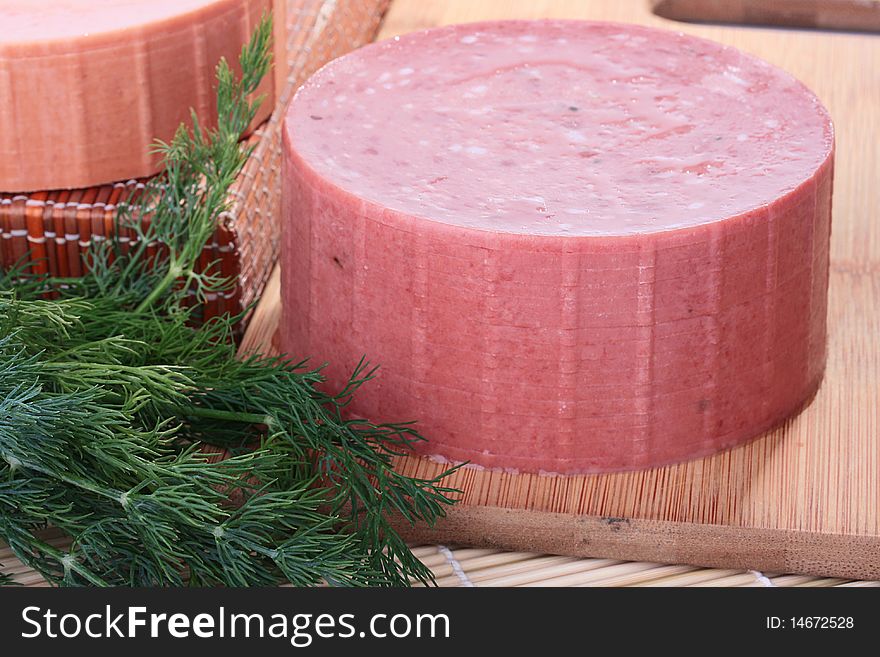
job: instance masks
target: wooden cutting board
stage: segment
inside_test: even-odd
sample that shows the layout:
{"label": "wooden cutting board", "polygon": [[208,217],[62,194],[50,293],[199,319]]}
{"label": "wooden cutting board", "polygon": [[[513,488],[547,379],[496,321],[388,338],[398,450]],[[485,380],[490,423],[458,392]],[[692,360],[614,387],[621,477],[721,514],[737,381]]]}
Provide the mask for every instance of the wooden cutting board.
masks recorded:
{"label": "wooden cutting board", "polygon": [[[487,19],[545,17],[599,19],[642,23],[699,35],[743,49],[787,69],[811,87],[830,109],[837,132],[829,319],[830,347],[826,379],[815,401],[801,415],[748,445],[708,458],[654,470],[591,476],[545,476],[462,469],[447,482],[463,491],[460,501],[437,527],[406,530],[412,540],[563,554],[857,578],[880,579],[880,128],[880,35],[680,23],[653,16],[649,0],[432,0],[394,0],[379,38],[444,24]],[[277,271],[251,324],[244,349],[270,348],[280,314]],[[426,478],[440,473],[441,466],[416,457],[400,459],[399,469]]]}

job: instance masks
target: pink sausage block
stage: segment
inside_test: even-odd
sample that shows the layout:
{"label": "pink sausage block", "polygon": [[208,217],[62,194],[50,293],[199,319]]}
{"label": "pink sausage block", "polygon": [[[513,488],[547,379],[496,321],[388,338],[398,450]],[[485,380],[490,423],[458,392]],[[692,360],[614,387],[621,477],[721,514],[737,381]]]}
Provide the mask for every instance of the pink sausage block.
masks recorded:
{"label": "pink sausage block", "polygon": [[160,169],[160,158],[154,151],[155,139],[170,141],[181,122],[189,123],[191,107],[204,124],[216,123],[216,67],[222,56],[236,69],[240,52],[263,14],[275,11],[276,76],[267,75],[257,92],[266,96],[253,123],[254,127],[269,116],[286,74],[284,1],[260,0],[3,0],[0,4],[0,190],[10,192],[85,187],[152,175]]}
{"label": "pink sausage block", "polygon": [[800,410],[815,394],[824,372],[831,193],[834,140],[829,115],[812,93],[782,70],[730,48],[684,35],[634,26],[566,21],[511,21],[457,26],[422,32],[363,48],[326,66],[304,85],[290,106],[284,128],[283,347],[295,358],[312,354],[328,362],[328,386],[339,387],[363,354],[382,366],[378,378],[357,395],[351,412],[379,421],[416,419],[428,441],[416,447],[425,455],[487,467],[536,472],[583,473],[652,467],[705,455],[753,438]]}

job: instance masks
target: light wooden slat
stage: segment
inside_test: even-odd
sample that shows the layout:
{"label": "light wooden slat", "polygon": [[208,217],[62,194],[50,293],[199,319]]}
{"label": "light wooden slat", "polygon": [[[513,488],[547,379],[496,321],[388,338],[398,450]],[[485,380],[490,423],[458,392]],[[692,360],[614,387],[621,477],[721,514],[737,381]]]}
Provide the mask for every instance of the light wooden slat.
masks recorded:
{"label": "light wooden slat", "polygon": [[798,587],[815,588],[838,587],[848,582],[838,578],[811,578],[810,580],[801,582],[797,585]]}
{"label": "light wooden slat", "polygon": [[758,580],[755,574],[747,572],[711,580],[707,580],[698,582],[688,585],[690,587],[727,587],[750,586],[760,586],[764,587],[767,585]]}
{"label": "light wooden slat", "polygon": [[586,568],[589,562],[577,564],[578,568],[572,572],[562,575],[552,576],[548,579],[535,579],[522,585],[526,587],[546,586],[563,587],[574,587],[601,586],[608,580],[621,577],[632,577],[642,575],[646,580],[651,578],[644,573],[655,570],[658,564],[637,562],[628,562],[606,566],[598,569]]}
{"label": "light wooden slat", "polygon": [[466,574],[474,575],[478,572],[492,567],[532,560],[542,555],[537,555],[528,553],[500,552],[495,554],[484,557],[476,558],[465,560],[458,560]]}
{"label": "light wooden slat", "polygon": [[[486,557],[463,561],[459,561],[462,570],[471,582],[480,581],[479,572],[487,569],[509,564],[517,563],[530,562],[539,557],[539,555],[519,553],[502,553],[493,554]],[[437,577],[437,585],[442,587],[445,586],[462,586],[461,578],[456,574]]]}
{"label": "light wooden slat", "polygon": [[[463,586],[462,582],[460,578],[456,576],[451,576],[447,577],[439,578],[436,581],[436,586],[440,588],[459,588]],[[420,584],[416,586],[423,589],[424,585]]]}
{"label": "light wooden slat", "polygon": [[422,546],[418,546],[411,548],[411,550],[414,556],[420,559],[434,555],[439,553],[437,546],[433,545],[426,545]]}
{"label": "light wooden slat", "polygon": [[847,580],[836,578],[815,578],[806,576],[794,575],[788,575],[771,578],[773,585],[779,587],[817,587],[838,586],[847,582]]}
{"label": "light wooden slat", "polygon": [[880,587],[880,581],[854,581],[850,582],[845,582],[836,586],[843,587],[872,587],[870,588]]}
{"label": "light wooden slat", "polygon": [[547,557],[541,559],[557,559],[558,561],[552,565],[546,564],[538,568],[534,567],[533,562],[523,562],[502,575],[496,572],[489,576],[489,569],[470,579],[476,584],[483,586],[500,587],[507,587],[522,586],[534,583],[545,583],[560,576],[589,571],[617,564],[610,560],[583,560],[557,557],[555,558]]}
{"label": "light wooden slat", "polygon": [[[546,555],[548,556],[535,556],[531,558],[489,567],[469,574],[469,579],[475,584],[480,584],[518,575],[524,573],[531,573],[540,572],[544,575],[550,569],[578,562],[578,559],[570,557]],[[594,567],[600,567],[607,564],[602,563]]]}
{"label": "light wooden slat", "polygon": [[651,581],[658,582],[664,579],[675,575],[687,573],[696,570],[694,566],[680,565],[661,565],[655,564],[655,568],[629,573],[626,572],[601,578],[593,585],[604,587],[628,587]]}
{"label": "light wooden slat", "polygon": [[478,559],[489,558],[502,554],[501,552],[495,549],[485,548],[455,548],[450,550],[456,560],[462,563]]}
{"label": "light wooden slat", "polygon": [[703,569],[672,576],[658,580],[638,584],[639,586],[656,587],[667,587],[671,586],[680,587],[686,587],[703,582],[721,580],[728,577],[742,574],[741,572],[721,569]]}

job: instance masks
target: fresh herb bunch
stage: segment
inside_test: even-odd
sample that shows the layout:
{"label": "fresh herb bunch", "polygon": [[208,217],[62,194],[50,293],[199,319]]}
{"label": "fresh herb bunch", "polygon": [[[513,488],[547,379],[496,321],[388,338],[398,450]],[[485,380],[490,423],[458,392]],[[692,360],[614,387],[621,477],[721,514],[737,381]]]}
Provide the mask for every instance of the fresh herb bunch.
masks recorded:
{"label": "fresh herb bunch", "polygon": [[[254,117],[258,101],[249,101],[269,67],[271,23],[265,18],[240,56],[242,75],[238,79],[224,60],[218,65],[218,127],[207,130],[193,114],[191,130],[181,127],[169,144],[158,144],[167,169],[138,197],[120,209],[118,223],[138,235],[127,253],[112,239],[91,246],[89,275],[75,280],[27,278],[20,269],[0,276],[0,536],[21,560],[58,585],[267,585],[286,581],[296,585],[407,585],[412,579],[431,582],[431,572],[416,559],[389,522],[389,513],[429,523],[444,515],[451,491],[438,481],[405,477],[391,469],[391,460],[421,438],[409,424],[377,424],[345,417],[344,406],[374,372],[362,364],[339,394],[324,393],[321,371],[287,359],[256,356],[237,360],[231,332],[237,318],[222,317],[193,329],[190,294],[202,299],[231,285],[217,274],[195,272],[195,264],[227,205],[228,190],[249,155],[239,138]],[[64,550],[40,538],[47,525],[58,528],[71,539]]]}

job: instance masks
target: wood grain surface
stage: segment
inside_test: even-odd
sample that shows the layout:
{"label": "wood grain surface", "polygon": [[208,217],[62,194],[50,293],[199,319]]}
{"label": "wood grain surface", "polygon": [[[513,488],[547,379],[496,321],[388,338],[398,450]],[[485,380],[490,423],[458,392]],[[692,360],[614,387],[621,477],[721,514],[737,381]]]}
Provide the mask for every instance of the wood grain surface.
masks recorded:
{"label": "wood grain surface", "polygon": [[[792,72],[814,90],[829,109],[836,125],[837,151],[833,213],[832,264],[829,316],[830,348],[826,378],[814,402],[802,414],[750,444],[711,457],[654,470],[591,476],[542,476],[463,469],[448,480],[464,492],[444,523],[410,531],[412,540],[495,547],[514,550],[799,573],[846,578],[880,578],[880,228],[877,224],[880,192],[880,37],[866,34],[677,23],[652,15],[649,0],[443,0],[394,0],[379,38],[448,23],[507,18],[584,18],[644,23],[706,37],[741,48]],[[280,311],[276,275],[253,321],[244,349],[270,344]],[[443,467],[421,458],[404,458],[398,465],[403,472],[424,476],[437,475]]]}

